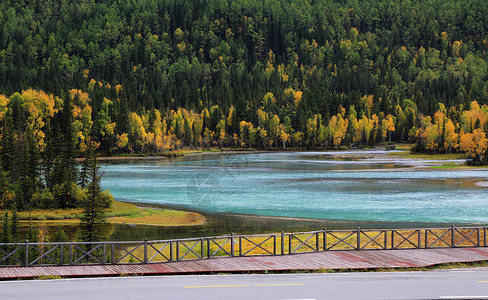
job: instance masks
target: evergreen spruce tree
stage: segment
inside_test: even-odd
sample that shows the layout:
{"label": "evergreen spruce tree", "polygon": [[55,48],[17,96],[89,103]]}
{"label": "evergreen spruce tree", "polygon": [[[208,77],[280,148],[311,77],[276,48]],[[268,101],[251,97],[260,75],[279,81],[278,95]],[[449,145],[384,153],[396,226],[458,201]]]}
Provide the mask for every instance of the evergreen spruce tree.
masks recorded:
{"label": "evergreen spruce tree", "polygon": [[44,180],[47,188],[51,190],[53,186],[52,177],[52,173],[54,165],[56,149],[55,144],[52,128],[51,122],[51,118],[48,117],[46,121],[45,128],[45,147],[44,151],[42,155],[42,168]]}
{"label": "evergreen spruce tree", "polygon": [[32,220],[30,217],[29,222],[28,230],[27,234],[26,239],[31,242],[37,242],[38,240],[38,230],[37,226],[33,225]]}
{"label": "evergreen spruce tree", "polygon": [[9,243],[11,242],[11,238],[10,221],[9,214],[8,210],[6,210],[2,218],[2,230],[0,236],[0,243]]}
{"label": "evergreen spruce tree", "polygon": [[61,159],[63,168],[64,181],[75,182],[77,181],[77,175],[78,175],[75,158],[76,157],[75,144],[73,129],[73,111],[72,100],[68,92],[65,99],[63,108],[62,119],[62,124],[63,137],[64,141],[62,149],[61,148],[62,155]]}
{"label": "evergreen spruce tree", "polygon": [[63,227],[64,226],[59,225],[57,228],[57,230],[52,236],[50,240],[50,242],[68,242],[69,240],[68,236],[66,232]]}
{"label": "evergreen spruce tree", "polygon": [[2,124],[2,128],[1,132],[2,134],[0,140],[0,154],[1,164],[4,170],[11,174],[15,166],[14,165],[14,129],[13,122],[12,113],[10,109],[8,109],[3,119]]}
{"label": "evergreen spruce tree", "polygon": [[[0,243],[10,243],[12,242],[10,225],[9,214],[8,210],[6,210],[2,218],[2,228],[0,234]],[[4,246],[0,246],[0,250],[4,251],[2,252],[10,253],[12,247],[3,245]],[[9,259],[4,260],[4,264],[8,265],[10,261]]]}
{"label": "evergreen spruce tree", "polygon": [[39,190],[39,177],[40,153],[34,136],[30,127],[31,126],[27,126],[24,134],[19,138],[21,139],[22,151],[20,163],[19,177],[17,186],[16,201],[20,210],[26,210],[34,193]]}
{"label": "evergreen spruce tree", "polygon": [[73,121],[72,111],[73,109],[70,95],[67,93],[64,104],[60,122],[62,139],[53,171],[52,179],[53,189],[53,194],[55,198],[55,202],[59,203],[60,208],[70,208],[77,207],[80,203],[77,197],[78,193],[76,185],[78,174],[75,158],[76,153],[75,148],[74,137],[72,125]]}
{"label": "evergreen spruce tree", "polygon": [[95,167],[93,161],[95,158],[95,150],[93,144],[94,143],[89,143],[89,145],[85,153],[85,158],[82,164],[80,173],[79,178],[80,176],[79,184],[83,189],[87,187],[89,183],[89,178],[93,173],[93,172],[92,168]]}
{"label": "evergreen spruce tree", "polygon": [[4,208],[4,209],[9,207],[10,201],[9,197],[9,193],[11,189],[11,185],[9,179],[8,173],[4,171],[1,162],[0,164],[0,209]]}
{"label": "evergreen spruce tree", "polygon": [[90,161],[90,181],[88,185],[87,194],[83,204],[83,214],[81,218],[80,229],[80,240],[87,242],[97,241],[106,238],[108,231],[108,226],[109,224],[105,212],[110,207],[111,201],[111,197],[107,197],[107,194],[103,193],[99,184],[100,178],[98,174],[98,169],[96,157],[94,156]]}
{"label": "evergreen spruce tree", "polygon": [[19,228],[19,219],[16,207],[14,206],[12,210],[12,214],[10,222],[10,237],[12,242],[18,242],[19,236],[20,235]]}

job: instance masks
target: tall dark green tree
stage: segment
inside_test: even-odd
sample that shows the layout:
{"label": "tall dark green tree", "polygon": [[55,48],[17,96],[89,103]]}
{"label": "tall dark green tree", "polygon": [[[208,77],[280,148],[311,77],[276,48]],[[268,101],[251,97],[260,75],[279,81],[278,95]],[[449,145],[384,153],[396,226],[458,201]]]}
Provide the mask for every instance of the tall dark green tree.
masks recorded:
{"label": "tall dark green tree", "polygon": [[20,210],[24,210],[27,209],[32,196],[37,191],[39,191],[40,175],[40,154],[37,143],[29,126],[28,125],[24,133],[19,137],[22,148],[22,153],[19,168],[19,177],[17,182],[16,197],[16,203]]}
{"label": "tall dark green tree", "polygon": [[99,169],[97,163],[96,156],[90,159],[90,181],[88,187],[87,186],[86,198],[83,202],[83,212],[80,225],[80,240],[90,242],[106,239],[108,232],[108,227],[109,223],[106,216],[106,211],[110,206],[112,201],[111,196],[102,192],[99,182],[101,177],[98,173]]}
{"label": "tall dark green tree", "polygon": [[45,148],[42,154],[42,168],[43,176],[45,183],[46,187],[51,190],[53,186],[53,170],[56,157],[56,149],[53,130],[51,123],[51,118],[48,117],[46,121],[45,128]]}
{"label": "tall dark green tree", "polygon": [[10,109],[8,109],[2,121],[2,125],[1,132],[2,134],[0,140],[0,156],[1,162],[3,169],[10,174],[12,174],[14,170],[15,164],[14,166],[15,152],[15,142],[14,138],[15,134],[14,130],[12,113]]}
{"label": "tall dark green tree", "polygon": [[60,206],[62,208],[70,208],[77,207],[80,203],[80,195],[78,186],[76,185],[78,174],[77,164],[75,160],[76,154],[75,147],[75,143],[73,131],[73,111],[72,100],[68,92],[65,97],[63,108],[59,120],[61,136],[62,138],[59,142],[58,155],[56,158],[52,176],[53,192],[56,201]]}

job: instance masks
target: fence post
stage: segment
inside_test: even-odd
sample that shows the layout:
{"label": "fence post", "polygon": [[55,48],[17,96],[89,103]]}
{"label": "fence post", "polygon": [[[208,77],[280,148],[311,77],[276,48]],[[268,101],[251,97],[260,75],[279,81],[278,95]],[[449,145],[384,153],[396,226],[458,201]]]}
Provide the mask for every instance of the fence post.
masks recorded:
{"label": "fence post", "polygon": [[169,256],[169,261],[172,262],[173,260],[173,241],[168,242],[171,244],[169,244],[170,250],[169,248],[170,252]]}
{"label": "fence post", "polygon": [[243,237],[239,236],[239,257],[242,256],[242,238]]}
{"label": "fence post", "polygon": [[69,265],[72,265],[72,260],[73,262],[72,258],[73,254],[72,253],[72,244],[69,244]]}
{"label": "fence post", "polygon": [[211,258],[210,242],[212,240],[209,238],[207,238],[207,258]]}
{"label": "fence post", "polygon": [[288,240],[289,244],[288,242],[289,246],[288,244],[289,251],[289,254],[293,254],[292,248],[292,244],[293,234],[291,233],[287,236],[289,237]]}
{"label": "fence post", "polygon": [[277,248],[276,235],[273,235],[273,255],[275,255],[276,257],[277,252]]}
{"label": "fence post", "polygon": [[147,239],[146,237],[144,240],[144,259],[143,264],[147,264],[147,260],[148,254],[147,256],[148,246],[147,248],[148,244]]}
{"label": "fence post", "polygon": [[455,247],[455,227],[453,224],[451,227],[451,246],[452,248]]}
{"label": "fence post", "polygon": [[425,238],[424,243],[425,241],[425,248],[427,249],[429,248],[428,237],[428,229],[424,229],[424,234]]}
{"label": "fence post", "polygon": [[420,249],[421,247],[421,231],[419,228],[418,233],[418,247],[416,248]]}
{"label": "fence post", "polygon": [[357,248],[355,249],[360,250],[360,248],[361,250],[360,245],[361,236],[360,235],[361,231],[359,226],[357,229]]}
{"label": "fence post", "polygon": [[391,231],[391,249],[395,249],[394,239],[394,235],[395,231],[393,228]]}
{"label": "fence post", "polygon": [[[234,250],[235,244],[234,246],[235,240],[235,235],[232,231],[231,236],[231,257],[234,257],[234,252],[235,248]],[[240,242],[239,243],[240,245]]]}
{"label": "fence post", "polygon": [[179,242],[177,239],[176,244],[176,261],[179,261]]}
{"label": "fence post", "polygon": [[487,232],[486,227],[483,228],[484,234],[484,242],[483,244],[485,248],[487,245]]}
{"label": "fence post", "polygon": [[281,232],[281,255],[284,255],[284,243],[285,235],[283,229]]}
{"label": "fence post", "polygon": [[326,227],[324,227],[324,231],[323,246],[324,251],[325,251],[329,250],[327,248],[327,231]]}
{"label": "fence post", "polygon": [[115,245],[112,241],[111,246],[111,264],[114,264],[115,260]]}
{"label": "fence post", "polygon": [[477,247],[481,246],[480,245],[480,229],[479,227],[475,230],[477,230]]}
{"label": "fence post", "polygon": [[64,261],[64,244],[61,244],[60,247],[60,261],[59,265],[63,265]]}
{"label": "fence post", "polygon": [[29,241],[27,240],[25,240],[25,267],[28,267],[29,265]]}
{"label": "fence post", "polygon": [[204,238],[201,238],[200,241],[201,245],[201,249],[200,258],[203,259],[204,257]]}
{"label": "fence post", "polygon": [[315,233],[316,243],[316,252],[320,251],[319,250],[319,232],[317,232]]}
{"label": "fence post", "polygon": [[103,246],[103,259],[102,264],[105,264],[106,262],[106,243],[104,243]]}
{"label": "fence post", "polygon": [[384,249],[386,250],[388,245],[387,242],[387,230],[385,230],[383,231],[384,239]]}

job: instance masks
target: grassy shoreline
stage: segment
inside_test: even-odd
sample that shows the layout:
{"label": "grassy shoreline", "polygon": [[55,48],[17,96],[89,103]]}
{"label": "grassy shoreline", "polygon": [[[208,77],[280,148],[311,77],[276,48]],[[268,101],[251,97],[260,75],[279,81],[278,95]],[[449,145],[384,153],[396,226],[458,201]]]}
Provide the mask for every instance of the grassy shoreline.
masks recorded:
{"label": "grassy shoreline", "polygon": [[[206,218],[199,213],[157,208],[144,206],[140,206],[130,203],[114,201],[112,207],[107,213],[108,220],[113,224],[149,225],[156,226],[192,226],[201,225],[206,222]],[[37,209],[32,211],[20,212],[18,213],[21,225],[25,225],[31,222],[35,224],[43,224],[47,226],[70,225],[74,225],[79,224],[82,212],[81,208],[71,209],[43,210]],[[1,209],[0,214],[5,213]]]}

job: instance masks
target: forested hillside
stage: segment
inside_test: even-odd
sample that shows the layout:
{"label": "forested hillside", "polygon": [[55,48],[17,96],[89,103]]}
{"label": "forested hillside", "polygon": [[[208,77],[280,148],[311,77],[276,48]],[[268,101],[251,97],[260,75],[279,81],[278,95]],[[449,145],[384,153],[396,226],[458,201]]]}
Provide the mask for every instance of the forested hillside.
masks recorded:
{"label": "forested hillside", "polygon": [[58,138],[64,129],[62,117],[56,117],[66,101],[72,104],[73,150],[82,155],[92,142],[104,155],[119,152],[162,153],[183,147],[223,147],[285,148],[289,146],[315,148],[373,144],[388,141],[418,141],[418,150],[433,152],[465,151],[483,161],[487,146],[488,92],[488,2],[483,0],[463,1],[424,0],[420,1],[388,0],[337,1],[327,0],[306,1],[298,0],[229,1],[219,0],[81,0],[75,1],[53,0],[5,0],[0,3],[0,94],[0,106],[4,120],[3,135],[13,127],[16,135],[25,132],[34,136],[40,154],[46,155],[48,134]]}

